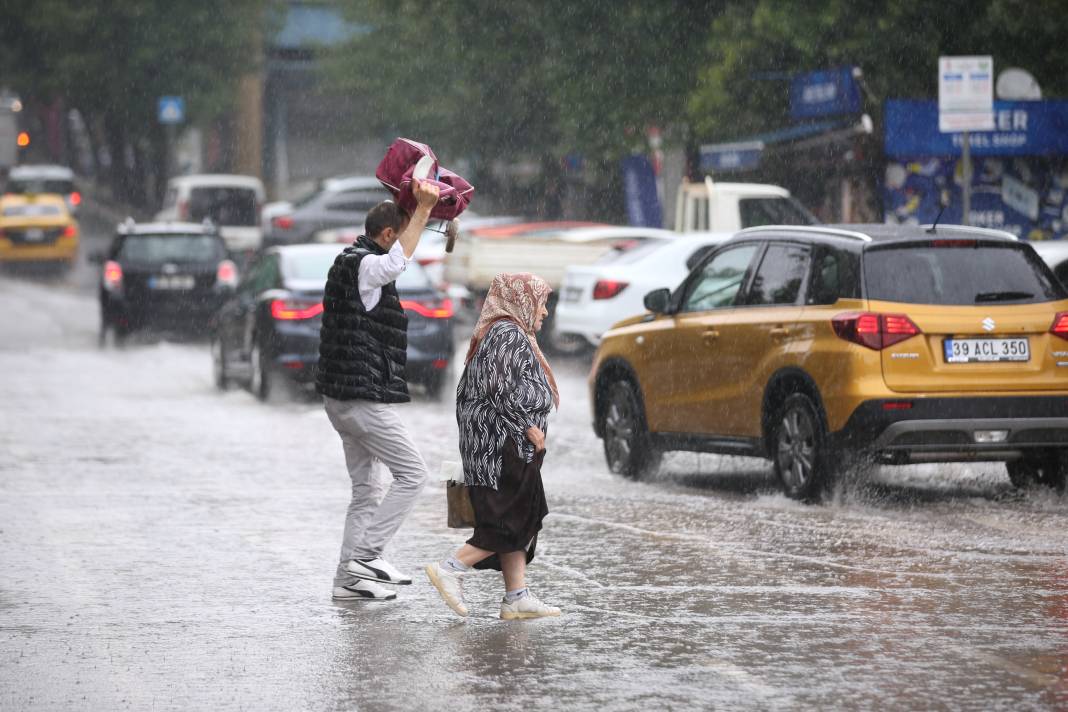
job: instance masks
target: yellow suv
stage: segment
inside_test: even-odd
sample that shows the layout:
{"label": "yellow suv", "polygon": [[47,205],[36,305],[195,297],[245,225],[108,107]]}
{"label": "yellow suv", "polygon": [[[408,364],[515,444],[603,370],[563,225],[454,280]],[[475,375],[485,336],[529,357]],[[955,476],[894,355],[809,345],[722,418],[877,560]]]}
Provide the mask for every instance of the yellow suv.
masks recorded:
{"label": "yellow suv", "polygon": [[646,314],[623,320],[606,333],[595,355],[590,381],[594,423],[611,471],[636,478],[656,470],[664,450],[686,450],[771,458],[786,494],[801,500],[817,500],[844,467],[863,462],[886,464],[963,461],[1003,461],[1016,487],[1038,483],[1063,488],[1068,467],[1068,293],[1029,245],[1004,232],[956,226],[861,225],[834,227],[769,226],[741,231],[698,264],[676,290],[654,290],[645,297]]}

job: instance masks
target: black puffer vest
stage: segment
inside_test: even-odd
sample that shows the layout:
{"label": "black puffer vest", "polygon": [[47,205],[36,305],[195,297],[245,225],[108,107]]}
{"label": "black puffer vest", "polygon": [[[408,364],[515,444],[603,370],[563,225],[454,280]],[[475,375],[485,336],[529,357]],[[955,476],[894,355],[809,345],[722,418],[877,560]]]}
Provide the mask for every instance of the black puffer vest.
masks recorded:
{"label": "black puffer vest", "polygon": [[401,403],[410,401],[405,375],[407,348],[407,317],[403,309],[394,282],[382,287],[380,301],[371,311],[366,311],[359,292],[359,266],[363,258],[370,254],[386,254],[384,250],[366,236],[361,236],[355,243],[339,254],[329,272],[324,294],[316,388],[321,395],[340,400],[358,399],[386,403]]}

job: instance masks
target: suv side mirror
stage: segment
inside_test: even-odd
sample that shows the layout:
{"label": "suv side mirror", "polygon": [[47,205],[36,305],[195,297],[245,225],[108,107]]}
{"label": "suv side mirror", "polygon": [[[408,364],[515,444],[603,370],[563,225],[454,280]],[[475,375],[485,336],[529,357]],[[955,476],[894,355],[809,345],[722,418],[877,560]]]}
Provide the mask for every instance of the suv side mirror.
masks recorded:
{"label": "suv side mirror", "polygon": [[670,306],[671,293],[669,289],[665,288],[660,288],[647,293],[644,298],[644,305],[646,309],[655,314],[666,314]]}

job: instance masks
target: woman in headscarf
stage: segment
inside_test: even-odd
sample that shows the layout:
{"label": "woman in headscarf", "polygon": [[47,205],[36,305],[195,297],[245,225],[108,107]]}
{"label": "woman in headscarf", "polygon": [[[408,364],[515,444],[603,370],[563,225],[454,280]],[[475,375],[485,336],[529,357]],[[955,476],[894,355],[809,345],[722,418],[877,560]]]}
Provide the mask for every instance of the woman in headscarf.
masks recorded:
{"label": "woman in headscarf", "polygon": [[547,314],[546,303],[551,289],[546,281],[530,273],[498,274],[492,282],[467,353],[464,371],[458,386],[456,408],[465,481],[468,485],[476,521],[473,536],[450,557],[426,567],[427,576],[453,611],[464,617],[468,612],[463,597],[461,576],[474,568],[501,570],[506,590],[500,613],[502,619],[534,618],[560,615],[560,609],[544,604],[525,587],[526,565],[533,559],[542,520],[548,513],[540,471],[544,456],[547,417],[552,408],[559,405],[559,392],[551,369],[537,343],[536,334]]}

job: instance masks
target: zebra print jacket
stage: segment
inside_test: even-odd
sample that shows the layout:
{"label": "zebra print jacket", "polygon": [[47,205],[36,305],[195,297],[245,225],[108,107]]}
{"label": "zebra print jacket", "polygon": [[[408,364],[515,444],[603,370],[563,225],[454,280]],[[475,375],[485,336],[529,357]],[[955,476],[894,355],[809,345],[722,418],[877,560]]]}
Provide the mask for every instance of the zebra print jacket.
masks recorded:
{"label": "zebra print jacket", "polygon": [[553,405],[552,393],[544,372],[524,332],[514,322],[503,320],[491,326],[464,371],[458,385],[456,402],[460,451],[467,485],[496,488],[502,469],[502,448],[507,444],[517,449],[527,462],[532,461],[535,453],[533,444],[526,438],[526,430],[533,425],[547,432],[547,417]]}

